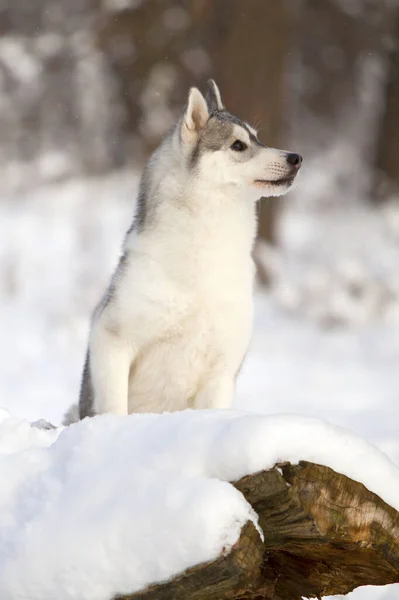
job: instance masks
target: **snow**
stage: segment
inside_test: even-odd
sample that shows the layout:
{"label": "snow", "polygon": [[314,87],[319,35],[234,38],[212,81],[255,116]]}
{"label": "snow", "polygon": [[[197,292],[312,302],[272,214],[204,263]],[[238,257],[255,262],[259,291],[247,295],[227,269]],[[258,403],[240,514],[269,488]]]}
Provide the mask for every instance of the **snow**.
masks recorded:
{"label": "snow", "polygon": [[[257,293],[253,341],[239,381],[236,406],[240,410],[269,414],[288,413],[320,418],[353,431],[375,444],[399,466],[399,401],[399,328],[396,316],[399,304],[397,265],[399,261],[398,214],[397,205],[377,209],[370,206],[358,206],[334,187],[332,195],[342,194],[342,200],[320,208],[313,203],[297,205],[291,194],[284,206],[280,229],[281,250],[269,257],[275,268],[275,277],[270,295]],[[0,404],[15,415],[15,425],[9,419],[1,425],[0,452],[6,447],[36,461],[36,456],[54,452],[52,443],[59,432],[46,432],[31,428],[23,419],[33,421],[43,418],[59,424],[65,410],[77,397],[86,345],[90,314],[116,264],[122,238],[130,222],[138,177],[125,171],[101,177],[64,180],[49,185],[29,178],[19,190],[0,190],[0,302],[2,317],[0,341]],[[348,597],[352,600],[397,600],[399,585],[385,588],[362,588]],[[365,291],[360,297],[352,297],[353,280]],[[14,434],[14,426],[30,432],[23,436]],[[38,449],[22,452],[33,444]]]}
{"label": "snow", "polygon": [[315,419],[291,416],[258,416],[235,411],[189,411],[159,415],[132,415],[126,418],[110,415],[89,419],[64,429],[41,431],[3,411],[0,415],[0,549],[0,596],[6,600],[42,600],[51,599],[108,600],[115,595],[137,591],[152,583],[161,582],[193,565],[214,559],[237,542],[242,526],[249,520],[257,522],[257,517],[242,495],[228,482],[272,466],[277,462],[307,460],[326,465],[363,483],[393,506],[399,510],[399,469],[379,450],[350,432]]}
{"label": "snow", "polygon": [[[136,591],[151,583],[161,581],[188,567],[217,557],[223,550],[227,551],[238,539],[243,524],[256,516],[241,494],[230,485],[209,475],[210,469],[205,460],[196,467],[185,455],[183,445],[169,449],[168,444],[176,435],[176,422],[159,423],[149,417],[122,420],[116,417],[105,417],[53,432],[35,430],[26,423],[3,415],[0,430],[2,445],[0,459],[1,498],[0,503],[0,597],[5,600],[44,600],[48,599],[107,600],[116,594]],[[10,430],[15,438],[9,449],[3,439],[4,434],[10,440]]]}
{"label": "snow", "polygon": [[317,417],[353,430],[386,451],[395,462],[399,465],[399,441],[398,430],[399,408],[398,401],[399,379],[399,329],[383,324],[321,330],[318,325],[287,316],[266,297],[258,295],[256,302],[256,314],[255,329],[249,357],[244,366],[239,380],[236,406],[241,409],[269,413],[295,413]]}
{"label": "snow", "polygon": [[2,315],[2,328],[0,342],[0,405],[11,409],[13,414],[32,420],[45,418],[56,423],[61,421],[63,412],[76,396],[82,367],[90,315],[116,263],[123,233],[128,228],[133,212],[132,198],[137,187],[137,176],[122,172],[105,178],[75,179],[52,185],[44,184],[0,196],[0,299]]}
{"label": "snow", "polygon": [[[339,595],[339,596],[330,597],[330,600],[397,600],[398,596],[397,593],[398,587],[396,584],[391,586],[380,587],[370,586],[366,586],[359,588],[353,592],[348,594],[344,596]],[[328,600],[327,598],[324,600]]]}

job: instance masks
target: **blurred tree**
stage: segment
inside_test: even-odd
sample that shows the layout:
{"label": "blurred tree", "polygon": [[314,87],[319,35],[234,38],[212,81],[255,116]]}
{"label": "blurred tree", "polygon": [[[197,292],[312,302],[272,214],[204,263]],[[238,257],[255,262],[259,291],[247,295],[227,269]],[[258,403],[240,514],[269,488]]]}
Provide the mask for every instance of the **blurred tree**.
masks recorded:
{"label": "blurred tree", "polygon": [[368,195],[374,167],[374,160],[383,82],[385,74],[385,55],[395,1],[385,0],[360,0],[356,3],[343,0],[298,0],[295,24],[297,53],[293,62],[291,76],[295,93],[294,105],[295,110],[291,123],[294,139],[299,141],[304,153],[312,155],[319,161],[321,157],[328,163],[333,160],[337,178],[332,201],[362,198]]}
{"label": "blurred tree", "polygon": [[[147,0],[136,5],[109,13],[99,31],[99,42],[117,79],[124,108],[127,127],[133,137],[138,129],[145,142],[144,154],[152,149],[162,133],[168,129],[175,119],[178,108],[184,101],[187,88],[194,83],[201,85],[210,76],[214,77],[220,86],[225,103],[229,109],[262,129],[262,136],[269,146],[278,146],[282,144],[286,90],[284,90],[285,78],[285,62],[291,48],[292,18],[290,2],[248,0],[244,3],[239,0],[198,0],[194,2],[187,0],[170,0],[166,2]],[[261,205],[259,231],[263,239],[274,242],[275,232],[276,200],[270,199]],[[136,143],[132,151],[141,152]]]}
{"label": "blurred tree", "polygon": [[[16,0],[0,4],[0,100],[2,107],[0,114],[0,163],[6,171],[8,165],[17,163],[19,167],[15,172],[28,169],[30,178],[40,177],[53,178],[66,176],[73,172],[103,171],[116,165],[112,152],[116,138],[120,133],[115,116],[115,100],[112,96],[112,82],[99,53],[94,44],[93,24],[101,14],[100,0]],[[24,184],[29,178],[21,176],[20,184]]]}
{"label": "blurred tree", "polygon": [[[281,147],[284,143],[284,129],[286,118],[286,102],[288,95],[286,87],[286,63],[292,49],[293,12],[291,2],[268,0],[262,2],[258,0],[248,0],[244,3],[239,0],[230,2],[224,13],[223,27],[218,38],[216,51],[214,55],[213,70],[223,92],[223,98],[229,109],[260,129],[260,137],[268,146]],[[259,214],[259,237],[269,242],[275,242],[275,222],[279,199],[270,198],[261,202]]]}
{"label": "blurred tree", "polygon": [[123,152],[134,152],[137,160],[143,159],[159,142],[159,136],[169,130],[184,102],[189,86],[208,79],[212,70],[211,54],[223,9],[228,4],[228,0],[220,0],[216,4],[210,0],[200,0],[193,2],[186,0],[147,0],[137,3],[128,1],[121,10],[118,3],[112,4],[99,23],[98,34],[98,43],[107,60],[110,69],[114,74],[120,100],[128,146]]}
{"label": "blurred tree", "polygon": [[[129,163],[140,163],[158,143],[160,138],[175,121],[185,100],[188,88],[194,84],[203,87],[208,77],[214,77],[220,86],[227,108],[261,129],[260,137],[270,146],[284,147],[283,132],[285,127],[286,89],[285,66],[292,47],[292,0],[256,0],[162,0],[30,0],[16,0],[12,5],[0,6],[0,78],[4,92],[0,128],[5,144],[0,143],[0,154],[14,148],[17,160],[39,162],[45,154],[50,160],[40,162],[56,172],[54,156],[60,155],[71,171],[96,172]],[[275,240],[275,218],[279,200],[269,199],[261,204],[259,224],[260,237],[270,242]]]}
{"label": "blurred tree", "polygon": [[376,198],[380,200],[393,195],[399,196],[399,7],[394,7],[396,8],[394,17],[392,21],[394,25],[391,38],[390,51],[387,52],[388,69],[385,88],[384,101],[384,106],[378,138],[377,155],[376,165],[377,169],[375,185]]}

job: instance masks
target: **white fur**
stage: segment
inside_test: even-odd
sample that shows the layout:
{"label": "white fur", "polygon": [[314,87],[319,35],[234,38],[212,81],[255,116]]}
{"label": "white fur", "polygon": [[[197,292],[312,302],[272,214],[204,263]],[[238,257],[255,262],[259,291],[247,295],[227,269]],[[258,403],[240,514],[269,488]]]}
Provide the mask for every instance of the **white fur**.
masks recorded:
{"label": "white fur", "polygon": [[[94,317],[90,340],[91,372],[95,400],[94,413],[113,412],[121,415],[134,412],[157,412],[196,408],[228,408],[233,402],[235,381],[249,344],[252,325],[252,304],[254,269],[251,253],[256,231],[255,200],[263,193],[253,187],[254,180],[260,177],[275,179],[281,175],[282,166],[281,152],[266,148],[249,163],[237,163],[232,150],[209,152],[200,161],[194,174],[181,167],[194,142],[195,129],[207,116],[207,109],[200,92],[191,90],[186,114],[182,122],[183,137],[179,129],[156,152],[150,164],[152,174],[149,194],[158,200],[153,221],[137,234],[135,230],[127,237],[124,249],[128,256],[126,268],[109,303]],[[237,134],[250,143],[248,133],[237,125]],[[197,111],[194,120],[191,113]]]}
{"label": "white fur", "polygon": [[209,83],[211,92],[215,102],[217,110],[222,111],[224,108],[219,89],[214,80],[211,80],[207,83]]}
{"label": "white fur", "polygon": [[[158,412],[188,408],[224,408],[232,405],[235,377],[249,344],[252,320],[252,290],[254,270],[251,257],[251,250],[255,233],[254,204],[225,192],[216,193],[211,187],[203,186],[199,189],[184,190],[196,200],[193,212],[187,213],[172,203],[165,202],[159,208],[159,226],[128,238],[125,246],[130,251],[129,266],[113,300],[94,324],[91,339],[92,372],[100,374],[95,383],[95,412]],[[174,173],[167,176],[172,189],[182,185]],[[131,370],[128,392],[128,375]]]}

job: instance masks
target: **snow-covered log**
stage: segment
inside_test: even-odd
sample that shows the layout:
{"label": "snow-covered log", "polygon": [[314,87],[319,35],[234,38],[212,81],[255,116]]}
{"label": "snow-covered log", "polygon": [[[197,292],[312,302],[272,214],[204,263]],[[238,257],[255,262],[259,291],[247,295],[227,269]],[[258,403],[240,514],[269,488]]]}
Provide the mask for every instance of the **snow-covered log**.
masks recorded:
{"label": "snow-covered log", "polygon": [[399,583],[399,470],[382,452],[352,433],[319,420],[292,416],[264,416],[226,411],[190,411],[157,415],[103,416],[87,419],[66,428],[44,430],[0,411],[0,598],[12,600],[168,600],[261,600],[289,600],[346,592],[361,584]]}
{"label": "snow-covered log", "polygon": [[239,539],[228,554],[215,561],[188,569],[185,573],[162,585],[154,586],[141,593],[125,596],[123,600],[213,600],[236,599],[299,600],[303,597],[311,598],[346,593],[361,585],[382,585],[399,582],[399,513],[361,484],[335,472],[327,467],[301,461],[297,466],[285,463],[268,470],[244,477],[234,484],[256,510],[264,536],[263,541],[251,521],[244,525]]}

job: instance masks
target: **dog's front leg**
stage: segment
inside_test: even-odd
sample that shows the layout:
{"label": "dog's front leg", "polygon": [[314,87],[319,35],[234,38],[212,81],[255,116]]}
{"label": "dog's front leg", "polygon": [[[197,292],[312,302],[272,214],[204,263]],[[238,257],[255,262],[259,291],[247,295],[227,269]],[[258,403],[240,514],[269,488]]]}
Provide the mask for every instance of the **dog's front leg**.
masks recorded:
{"label": "dog's front leg", "polygon": [[234,379],[226,375],[216,377],[211,377],[195,396],[194,403],[194,409],[220,409],[231,408],[234,401],[235,384]]}
{"label": "dog's front leg", "polygon": [[101,326],[93,331],[90,342],[90,371],[94,395],[94,414],[110,413],[122,415],[128,415],[128,383],[130,367],[134,359],[134,353],[132,349],[123,338]]}

